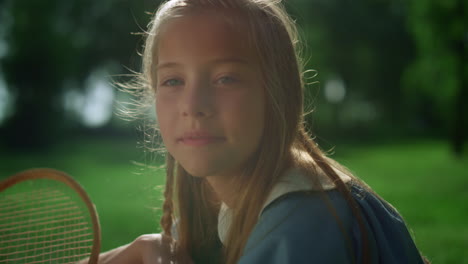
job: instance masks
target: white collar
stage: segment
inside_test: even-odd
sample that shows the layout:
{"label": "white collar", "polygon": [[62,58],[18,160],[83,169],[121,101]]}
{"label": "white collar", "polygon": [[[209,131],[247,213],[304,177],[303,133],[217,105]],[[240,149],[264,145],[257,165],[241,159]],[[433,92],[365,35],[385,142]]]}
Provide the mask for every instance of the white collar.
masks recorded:
{"label": "white collar", "polygon": [[[273,188],[262,207],[260,211],[259,218],[265,208],[275,200],[285,194],[298,191],[308,191],[317,189],[300,169],[296,168],[292,168],[285,173],[285,174]],[[232,210],[224,203],[222,203],[218,217],[218,234],[221,241],[224,245],[232,219]],[[335,188],[335,186],[327,176],[319,172],[319,180],[324,190],[330,190]],[[336,172],[344,182],[348,182],[352,178],[335,168],[335,172]]]}

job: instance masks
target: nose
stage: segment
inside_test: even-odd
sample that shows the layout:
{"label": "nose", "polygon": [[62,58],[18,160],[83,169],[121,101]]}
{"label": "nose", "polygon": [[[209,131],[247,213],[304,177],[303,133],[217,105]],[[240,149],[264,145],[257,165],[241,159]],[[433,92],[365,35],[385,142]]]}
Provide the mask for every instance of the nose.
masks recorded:
{"label": "nose", "polygon": [[212,116],[214,113],[213,91],[212,90],[209,83],[204,81],[198,81],[188,85],[185,88],[185,94],[183,102],[181,109],[182,116],[186,117],[201,118],[206,118]]}

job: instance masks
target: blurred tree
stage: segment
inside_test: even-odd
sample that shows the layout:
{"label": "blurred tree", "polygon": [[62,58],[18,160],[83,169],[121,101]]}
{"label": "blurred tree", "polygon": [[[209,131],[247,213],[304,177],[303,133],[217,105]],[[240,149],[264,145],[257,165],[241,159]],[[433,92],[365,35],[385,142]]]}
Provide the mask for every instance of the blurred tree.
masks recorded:
{"label": "blurred tree", "polygon": [[82,87],[87,76],[95,70],[111,64],[124,65],[136,68],[128,58],[136,56],[137,42],[142,38],[130,36],[131,32],[141,32],[140,24],[146,25],[148,18],[144,13],[146,6],[153,10],[158,4],[150,1],[102,0],[98,1],[90,0],[4,0],[1,4],[3,17],[0,18],[1,25],[6,33],[5,40],[8,48],[6,56],[0,59],[0,68],[3,72],[7,84],[14,97],[14,114],[1,126],[2,140],[11,148],[33,148],[47,146],[63,133],[64,123],[63,92],[70,87],[70,83],[77,87]]}
{"label": "blurred tree", "polygon": [[414,105],[422,105],[425,115],[434,116],[439,121],[430,128],[444,127],[450,131],[451,144],[454,152],[458,157],[462,154],[464,141],[467,133],[466,129],[468,112],[466,101],[468,97],[467,85],[468,71],[468,56],[467,52],[468,40],[468,33],[467,29],[468,21],[468,3],[464,0],[419,0],[408,2],[409,9],[408,22],[409,27],[412,31],[417,48],[417,57],[413,64],[409,67],[404,80],[410,97]]}
{"label": "blurred tree", "polygon": [[[400,81],[406,67],[411,61],[414,48],[410,35],[406,28],[405,21],[406,10],[403,1],[393,0],[363,0],[359,1],[339,0],[296,0],[291,2],[290,7],[299,18],[309,47],[309,67],[318,69],[321,77],[319,78],[322,83],[332,76],[337,76],[342,79],[346,87],[346,97],[342,104],[350,105],[358,101],[367,102],[370,107],[366,108],[364,104],[355,108],[363,115],[375,116],[376,120],[362,124],[361,130],[355,126],[348,127],[355,137],[367,137],[371,135],[365,133],[370,130],[370,126],[383,127],[382,131],[396,131],[404,118],[402,92]],[[341,115],[346,114],[346,109],[342,108]],[[348,138],[350,133],[345,133]]]}

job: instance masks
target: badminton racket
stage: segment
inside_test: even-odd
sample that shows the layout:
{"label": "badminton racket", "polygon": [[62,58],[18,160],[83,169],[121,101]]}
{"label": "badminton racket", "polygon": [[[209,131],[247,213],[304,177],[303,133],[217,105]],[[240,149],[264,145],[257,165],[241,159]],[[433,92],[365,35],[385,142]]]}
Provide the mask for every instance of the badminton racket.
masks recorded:
{"label": "badminton racket", "polygon": [[14,175],[0,182],[0,263],[25,263],[29,264],[42,263],[75,263],[80,260],[88,258],[90,264],[97,264],[100,248],[100,230],[97,213],[94,206],[85,191],[73,178],[62,172],[51,169],[32,169]]}

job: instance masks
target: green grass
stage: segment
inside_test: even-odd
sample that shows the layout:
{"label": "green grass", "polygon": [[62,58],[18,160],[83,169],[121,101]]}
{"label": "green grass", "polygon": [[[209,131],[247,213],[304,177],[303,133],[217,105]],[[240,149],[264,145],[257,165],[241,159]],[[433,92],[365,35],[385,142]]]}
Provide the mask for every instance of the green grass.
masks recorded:
{"label": "green grass", "polygon": [[[404,217],[413,233],[418,247],[433,263],[452,264],[468,263],[468,164],[466,156],[461,159],[454,159],[445,143],[436,141],[421,141],[417,142],[402,142],[391,145],[337,145],[335,157],[365,181],[384,198],[395,206]],[[73,140],[47,153],[0,153],[0,179],[19,171],[34,167],[51,167],[68,172],[78,180],[88,192],[98,208],[102,229],[103,251],[131,241],[139,235],[145,233],[158,232],[159,210],[161,203],[161,189],[156,188],[164,183],[163,171],[151,172],[133,163],[142,160],[142,150],[136,148],[136,143],[131,141],[105,139]]]}
{"label": "green grass", "polygon": [[421,251],[434,263],[456,264],[463,263],[468,263],[468,161],[466,155],[461,159],[457,159],[452,156],[447,145],[442,142],[406,142],[392,145],[370,146],[361,147],[357,146],[343,146],[341,156],[339,145],[336,150],[338,160],[348,167],[385,199],[394,205],[404,217],[408,226],[412,231],[417,244]]}
{"label": "green grass", "polygon": [[139,235],[146,233],[159,232],[159,210],[157,210],[161,203],[160,187],[164,182],[164,174],[160,171],[156,173],[150,173],[139,165],[135,165],[135,161],[142,161],[142,150],[135,147],[137,142],[105,139],[92,139],[90,140],[73,140],[45,153],[0,153],[0,179],[17,172],[30,168],[49,167],[64,171],[73,176],[85,189],[95,204],[99,214],[102,232],[102,250],[107,250],[132,241]]}

